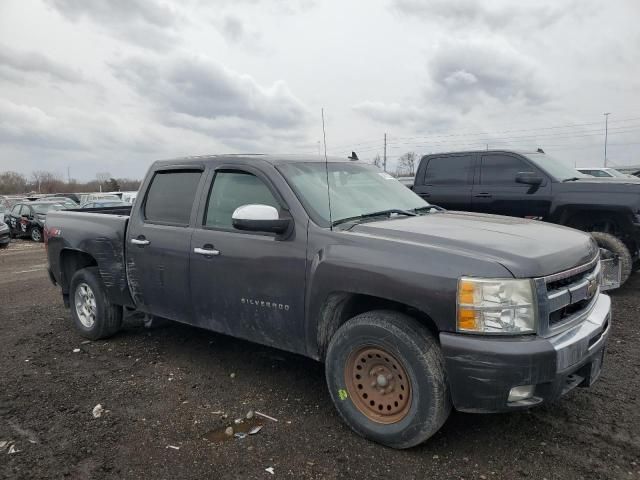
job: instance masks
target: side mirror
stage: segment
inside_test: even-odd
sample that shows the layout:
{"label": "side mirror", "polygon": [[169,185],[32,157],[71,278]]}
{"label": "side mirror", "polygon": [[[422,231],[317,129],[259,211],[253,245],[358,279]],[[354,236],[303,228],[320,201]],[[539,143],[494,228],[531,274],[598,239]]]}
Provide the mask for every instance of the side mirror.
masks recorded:
{"label": "side mirror", "polygon": [[286,232],[292,220],[287,218],[283,219],[279,218],[279,214],[277,209],[271,206],[259,204],[251,204],[238,207],[234,212],[232,216],[232,224],[236,229],[246,231],[263,232],[280,234]]}
{"label": "side mirror", "polygon": [[535,172],[518,172],[515,177],[516,183],[527,184],[527,185],[538,186],[542,184],[544,179]]}

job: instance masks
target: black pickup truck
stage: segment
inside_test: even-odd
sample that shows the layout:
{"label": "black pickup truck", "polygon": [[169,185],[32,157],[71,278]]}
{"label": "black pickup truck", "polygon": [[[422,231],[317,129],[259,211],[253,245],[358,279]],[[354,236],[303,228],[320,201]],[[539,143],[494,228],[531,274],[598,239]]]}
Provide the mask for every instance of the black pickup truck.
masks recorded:
{"label": "black pickup truck", "polygon": [[620,281],[614,283],[623,284],[634,269],[640,268],[640,183],[637,179],[611,178],[597,178],[585,175],[541,151],[526,153],[498,150],[455,152],[426,155],[421,159],[412,188],[419,195],[430,202],[448,209],[530,218],[567,226],[591,233],[606,254],[614,253],[620,266]]}
{"label": "black pickup truck", "polygon": [[576,386],[590,386],[600,372],[611,321],[610,298],[600,292],[601,270],[600,250],[590,236],[576,230],[524,219],[445,211],[432,206],[377,167],[346,159],[291,156],[225,156],[191,157],[154,163],[141,187],[139,200],[133,207],[53,212],[48,216],[45,231],[51,280],[60,287],[76,329],[86,338],[97,339],[115,334],[121,326],[124,311],[137,310],[152,318],[169,319],[294,352],[325,362],[328,389],[342,418],[355,432],[388,446],[405,449],[426,440],[444,424],[452,407],[465,412],[501,412],[526,408],[556,399]]}

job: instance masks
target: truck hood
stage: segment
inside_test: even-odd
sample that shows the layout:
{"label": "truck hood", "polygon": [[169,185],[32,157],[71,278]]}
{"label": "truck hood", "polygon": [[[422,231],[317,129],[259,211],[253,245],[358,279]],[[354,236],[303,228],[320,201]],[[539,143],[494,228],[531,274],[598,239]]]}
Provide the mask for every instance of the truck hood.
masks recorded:
{"label": "truck hood", "polygon": [[565,182],[561,182],[563,192],[572,191],[589,192],[595,195],[607,195],[611,193],[623,193],[632,194],[640,196],[640,178],[636,179],[612,178],[581,178],[577,180]]}
{"label": "truck hood", "polygon": [[579,231],[542,222],[510,217],[462,212],[444,212],[412,217],[395,217],[390,219],[358,224],[349,229],[351,233],[437,248],[478,258],[486,258],[500,263],[517,278],[538,277],[556,273],[588,262],[596,255],[597,247],[589,235]]}

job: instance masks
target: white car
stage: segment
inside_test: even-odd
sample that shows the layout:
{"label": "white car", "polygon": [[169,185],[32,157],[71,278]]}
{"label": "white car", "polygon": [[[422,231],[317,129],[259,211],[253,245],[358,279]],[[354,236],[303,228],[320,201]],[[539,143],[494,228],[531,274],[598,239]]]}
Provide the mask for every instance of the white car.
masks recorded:
{"label": "white car", "polygon": [[603,167],[581,167],[576,169],[581,173],[595,177],[606,178],[638,178],[624,173],[623,173],[613,168]]}

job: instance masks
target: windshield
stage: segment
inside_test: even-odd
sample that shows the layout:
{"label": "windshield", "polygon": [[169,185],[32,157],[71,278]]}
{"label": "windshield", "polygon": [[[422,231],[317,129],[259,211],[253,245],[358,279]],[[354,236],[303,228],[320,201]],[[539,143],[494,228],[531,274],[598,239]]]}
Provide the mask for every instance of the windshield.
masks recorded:
{"label": "windshield", "polygon": [[572,178],[589,178],[590,176],[586,175],[567,165],[560,160],[554,158],[546,154],[531,153],[523,155],[557,180],[561,181]]}
{"label": "windshield", "polygon": [[611,175],[611,176],[621,178],[628,178],[628,175],[621,172],[612,168],[608,168],[604,170]]}
{"label": "windshield", "polygon": [[[391,209],[408,210],[425,207],[429,204],[393,177],[372,165],[345,163],[328,163],[331,207],[331,218],[333,222],[343,219]],[[327,176],[324,163],[293,163],[277,166],[302,203],[314,222],[321,226],[329,226],[329,213],[327,187]]]}
{"label": "windshield", "polygon": [[50,203],[52,204],[32,204],[32,205],[34,209],[37,214],[46,214],[48,211],[53,210],[59,210],[64,208],[61,204],[54,203]]}

